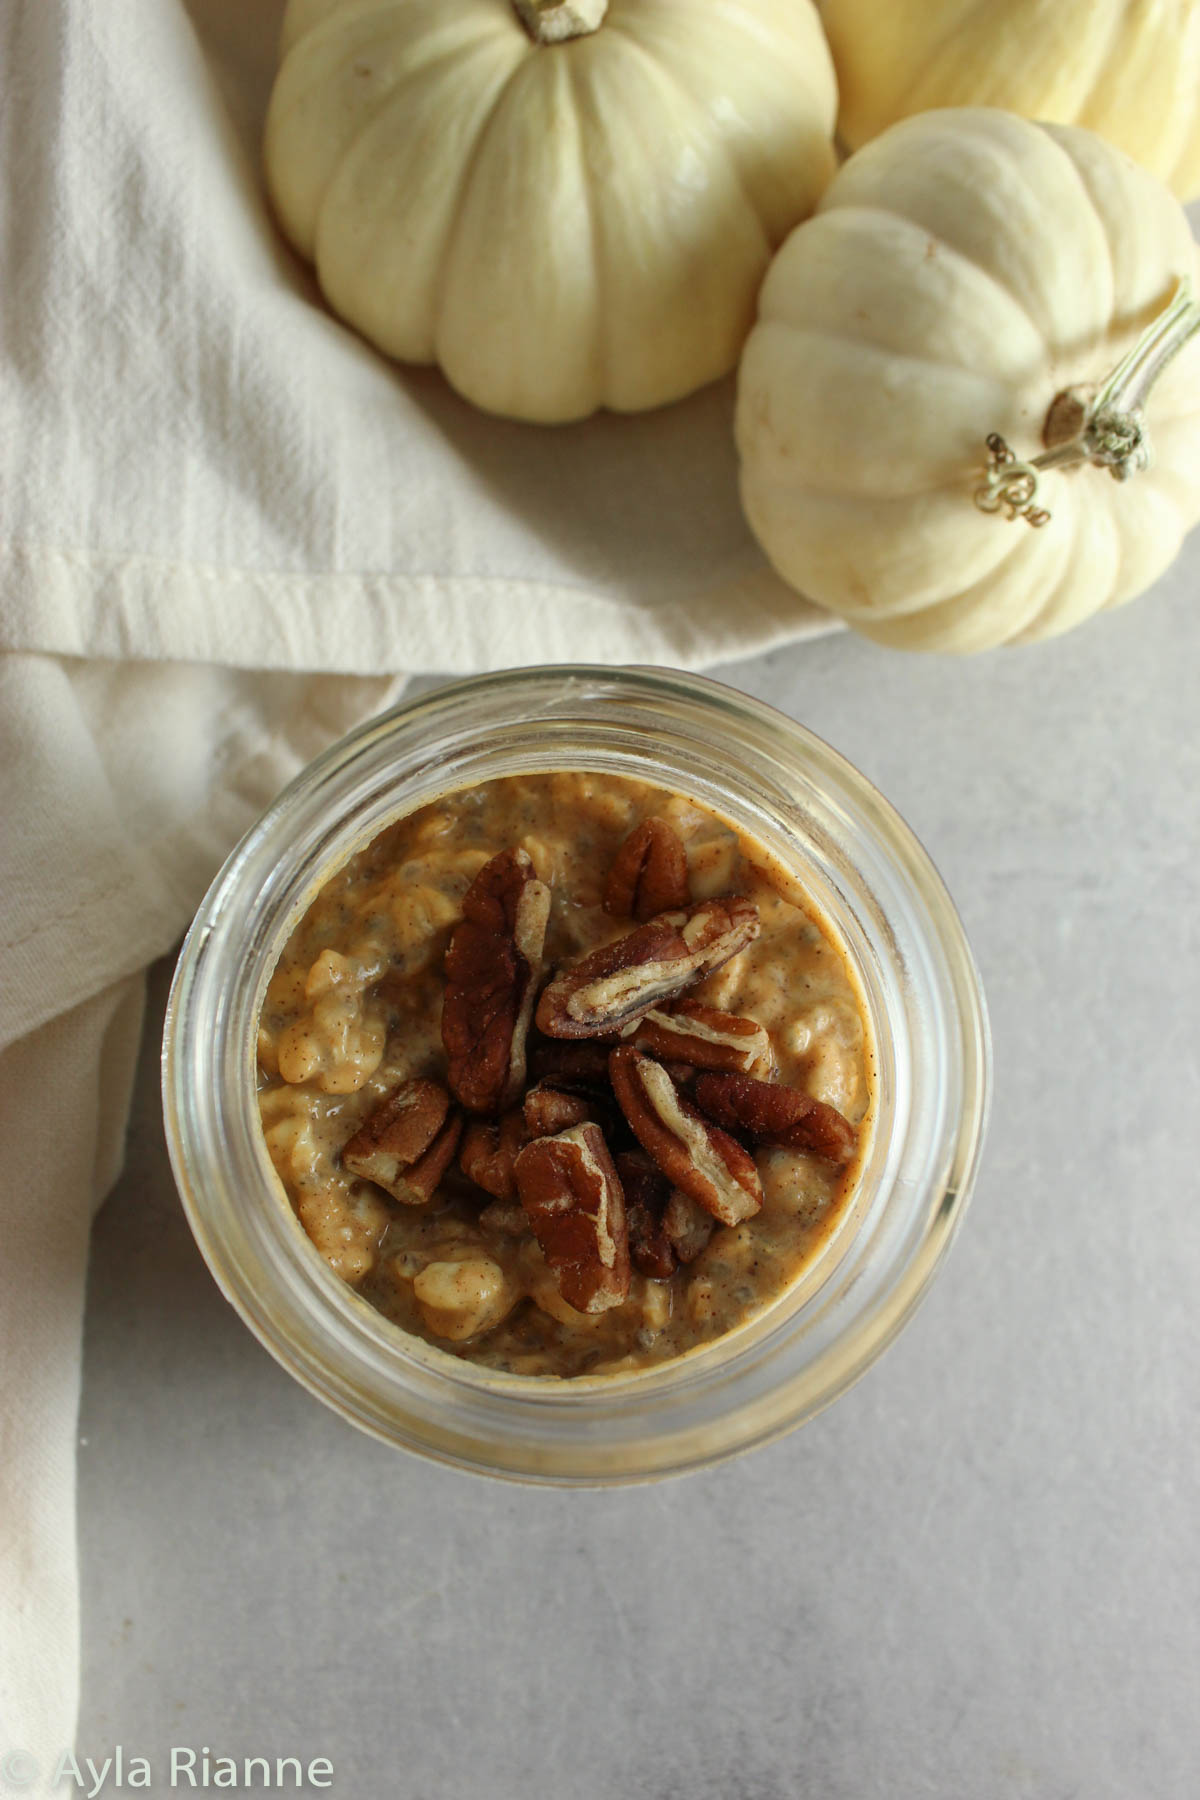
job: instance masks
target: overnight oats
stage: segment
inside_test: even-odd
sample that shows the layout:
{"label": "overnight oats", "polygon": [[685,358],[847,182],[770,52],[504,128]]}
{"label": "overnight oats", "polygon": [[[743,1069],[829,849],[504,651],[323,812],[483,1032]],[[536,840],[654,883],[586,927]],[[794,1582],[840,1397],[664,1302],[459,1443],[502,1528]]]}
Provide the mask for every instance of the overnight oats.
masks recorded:
{"label": "overnight oats", "polygon": [[416,693],[329,746],[249,829],[202,901],[180,956],[163,1034],[163,1122],[187,1218],[219,1288],[281,1366],[342,1418],[387,1443],[463,1469],[537,1483],[621,1483],[691,1470],[767,1442],[834,1402],[895,1339],[941,1265],[963,1212],[982,1144],[989,1070],[986,1012],[961,923],[928,855],[872,784],[811,732],[762,702],[692,673],[570,665],[498,672]]}
{"label": "overnight oats", "polygon": [[797,1286],[846,1218],[870,1130],[876,1066],[862,996],[846,955],[795,878],[767,849],[685,795],[617,774],[572,770],[495,778],[441,797],[386,828],[327,881],[291,935],[267,986],[259,1028],[259,1109],[269,1156],[305,1234],[334,1272],[395,1325],[450,1354],[510,1375],[563,1377],[634,1372],[665,1362],[731,1332]]}

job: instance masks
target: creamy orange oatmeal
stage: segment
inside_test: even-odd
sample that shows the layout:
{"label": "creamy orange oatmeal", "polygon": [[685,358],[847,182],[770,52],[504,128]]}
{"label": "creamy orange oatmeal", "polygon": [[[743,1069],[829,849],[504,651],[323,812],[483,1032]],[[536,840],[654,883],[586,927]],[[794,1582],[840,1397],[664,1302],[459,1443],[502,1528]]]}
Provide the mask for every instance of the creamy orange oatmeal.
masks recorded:
{"label": "creamy orange oatmeal", "polygon": [[390,826],[328,881],[292,934],[267,989],[259,1031],[260,1109],[268,1151],[304,1230],[334,1271],[405,1331],[488,1367],[541,1377],[612,1373],[655,1365],[729,1332],[796,1284],[838,1225],[853,1188],[872,1088],[872,1055],[857,984],[805,895],[766,850],[684,796],[610,774],[570,771],[505,778],[453,793]]}

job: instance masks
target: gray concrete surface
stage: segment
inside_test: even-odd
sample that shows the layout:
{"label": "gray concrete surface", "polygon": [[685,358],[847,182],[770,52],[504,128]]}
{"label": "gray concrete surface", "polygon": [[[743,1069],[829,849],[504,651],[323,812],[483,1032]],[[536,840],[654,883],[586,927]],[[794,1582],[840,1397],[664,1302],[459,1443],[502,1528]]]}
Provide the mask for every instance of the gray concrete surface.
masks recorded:
{"label": "gray concrete surface", "polygon": [[[1150,598],[1057,644],[964,662],[904,659],[842,635],[718,672],[814,727],[878,783],[925,841],[959,903],[989,991],[997,1067],[991,1136],[970,1216],[935,1287],[906,1333],[854,1391],[802,1432],[736,1463],[663,1486],[604,1493],[519,1490],[437,1469],[360,1437],[283,1375],[218,1296],[184,1225],[161,1143],[154,1042],[147,1042],[125,1175],[96,1224],[86,1340],[80,1498],[86,1654],[80,1752],[142,1754],[163,1765],[172,1744],[234,1756],[328,1757],[342,1800],[601,1800],[1190,1800],[1200,1792],[1200,1417],[1196,1318],[1200,1279],[1200,876],[1199,543]],[[167,978],[157,971],[149,1025],[154,1038]]]}

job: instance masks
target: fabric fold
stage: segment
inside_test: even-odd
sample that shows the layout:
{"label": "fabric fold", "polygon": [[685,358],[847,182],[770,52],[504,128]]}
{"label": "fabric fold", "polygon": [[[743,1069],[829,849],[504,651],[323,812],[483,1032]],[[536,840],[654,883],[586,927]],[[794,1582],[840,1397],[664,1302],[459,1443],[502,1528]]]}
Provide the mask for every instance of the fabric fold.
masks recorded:
{"label": "fabric fold", "polygon": [[[3,1096],[6,1176],[0,1184],[0,1231],[4,1244],[2,1330],[5,1403],[0,1409],[0,1517],[5,1523],[0,1558],[0,1758],[24,1794],[56,1793],[50,1779],[59,1756],[72,1745],[78,1702],[79,1602],[75,1528],[76,1438],[87,1245],[92,1212],[118,1174],[142,1018],[144,977],[126,978],[0,1053],[0,1092]],[[11,1152],[19,1138],[20,1177],[13,1181]]]}
{"label": "fabric fold", "polygon": [[241,673],[206,664],[157,664],[9,655],[0,658],[0,841],[3,845],[3,912],[0,918],[0,1048],[163,955],[180,936],[220,862],[279,788],[327,743],[388,702],[403,687],[403,676],[352,677]]}

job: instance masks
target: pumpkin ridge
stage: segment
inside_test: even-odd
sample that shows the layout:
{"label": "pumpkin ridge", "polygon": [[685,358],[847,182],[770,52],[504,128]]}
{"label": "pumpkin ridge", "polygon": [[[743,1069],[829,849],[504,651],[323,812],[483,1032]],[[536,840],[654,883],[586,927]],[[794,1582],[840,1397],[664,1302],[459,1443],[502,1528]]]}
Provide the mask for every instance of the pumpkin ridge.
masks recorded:
{"label": "pumpkin ridge", "polygon": [[[838,130],[844,144],[853,153],[913,111],[910,100],[934,57],[940,55],[947,41],[963,28],[963,18],[971,16],[971,0],[960,0],[959,9],[930,43],[918,41],[914,52],[910,27],[901,34],[905,49],[912,58],[910,75],[884,108],[863,97],[863,83],[850,77],[855,61],[852,47],[859,33],[873,30],[873,23],[864,22],[864,8],[855,0],[839,6],[836,0],[819,0],[822,22],[833,53],[838,86]],[[856,111],[866,115],[854,122],[866,129],[853,129],[848,114]],[[919,32],[924,22],[919,14],[915,29]],[[878,8],[879,0],[871,0],[871,7]]]}
{"label": "pumpkin ridge", "polygon": [[1200,38],[1200,11],[1190,15],[1185,39],[1186,60],[1192,72],[1191,87],[1193,102],[1191,114],[1185,125],[1175,161],[1166,179],[1175,193],[1187,199],[1195,198],[1200,182],[1200,97]]}
{"label": "pumpkin ridge", "polygon": [[[1060,561],[1052,577],[1056,590],[1073,551],[1074,533],[1067,530],[1038,532],[1014,526],[1015,539],[1012,551],[984,578],[942,602],[901,612],[893,609],[885,618],[867,621],[854,620],[855,628],[874,641],[902,649],[970,654],[1006,645],[1014,633],[1013,614],[1008,594],[989,593],[1003,569],[1018,578],[1022,571],[1010,568],[1014,562],[1036,564],[1056,552]],[[1045,603],[1037,593],[1020,616],[1014,630],[1023,631]],[[1036,569],[1026,576],[1030,593],[1034,593]],[[948,634],[959,641],[944,642]]]}
{"label": "pumpkin ridge", "polygon": [[[995,0],[979,0],[961,19],[960,25],[941,39],[936,54],[925,61],[917,78],[904,95],[905,113],[910,115],[952,104],[946,93],[948,54],[955,38],[967,39],[972,61],[980,56],[972,38],[981,38],[986,44],[989,22],[995,18]],[[1047,115],[1067,124],[1078,121],[1124,24],[1125,0],[1108,0],[1107,31],[1097,34],[1088,63],[1081,63],[1072,83],[1069,104],[1058,106],[1044,93],[1037,102],[1027,102],[1023,95],[1018,113],[1032,123]],[[1007,0],[1008,31],[1035,41],[1046,31],[1046,8],[1036,0]],[[1011,83],[994,91],[989,99],[972,98],[972,104],[1009,110],[1015,97]],[[1061,77],[1060,61],[1053,57],[1041,59],[1048,72],[1050,90]],[[1064,51],[1077,35],[1059,22],[1058,27]],[[960,91],[953,67],[948,73],[951,92]],[[1095,10],[1100,0],[1088,0],[1089,7]],[[1021,70],[1022,78],[1028,75],[1027,63]],[[1025,17],[1014,19],[1013,12],[1023,12]]]}
{"label": "pumpkin ridge", "polygon": [[[405,77],[390,90],[384,103],[372,113],[369,122],[357,132],[340,159],[324,198],[317,224],[314,264],[321,288],[333,310],[346,317],[342,306],[329,291],[328,244],[325,240],[325,215],[332,205],[336,219],[342,181],[350,179],[358,159],[373,157],[372,134],[384,130],[398,118],[403,119],[412,97],[413,85],[443,79],[476,63],[486,64],[497,55],[497,39],[491,32],[464,47],[461,39],[450,44],[443,53],[405,73]],[[461,181],[452,204],[446,211],[442,241],[436,257],[436,276],[431,285],[425,317],[428,322],[427,348],[423,356],[408,356],[406,360],[427,364],[436,359],[435,341],[447,249],[453,234],[463,191]],[[484,100],[474,144],[475,148],[496,104],[498,95],[493,95],[490,106]],[[498,80],[496,69],[486,69],[478,89],[486,94],[487,84]],[[520,66],[520,62],[499,80],[499,92]]]}
{"label": "pumpkin ridge", "polygon": [[[838,176],[819,202],[818,212],[831,212],[853,206],[865,211],[875,211],[902,219],[917,229],[933,234],[914,214],[903,205],[899,197],[888,198],[886,204],[875,203],[872,207],[858,200],[842,202],[837,194]],[[995,271],[977,263],[982,273],[1010,298],[1013,304],[1027,319],[1036,336],[1044,342],[1047,338],[1047,328],[1040,323],[1016,290]],[[934,115],[922,113],[900,121],[891,129],[898,132],[914,127],[927,128],[927,121]],[[939,235],[937,241],[972,263],[974,258],[950,243]],[[872,140],[863,151],[855,153],[854,161],[870,154],[878,140]]]}
{"label": "pumpkin ridge", "polygon": [[902,118],[944,107],[983,105],[1009,110],[1029,120],[1084,125],[1146,167],[1185,200],[1200,197],[1200,15],[1195,0],[890,0],[822,0],[822,16],[837,65],[841,102],[838,126],[847,145],[855,150]]}
{"label": "pumpkin ridge", "polygon": [[1037,616],[1027,625],[1013,634],[1005,643],[1013,647],[1021,647],[1052,640],[1067,633],[1084,620],[1101,612],[1112,610],[1120,603],[1115,582],[1110,588],[1104,599],[1089,605],[1084,613],[1071,608],[1059,609],[1058,601],[1067,578],[1063,580]]}
{"label": "pumpkin ridge", "polygon": [[[754,39],[762,50],[773,56],[778,56],[777,29],[761,17],[760,0],[742,0],[731,6],[728,0],[713,0],[711,11],[713,17],[721,19],[728,26],[729,34],[734,41],[744,44],[748,36]],[[618,29],[625,41],[632,41],[637,32],[637,12],[630,7],[629,0],[610,0],[608,23]],[[817,11],[817,0],[805,0],[805,6]],[[662,16],[668,10],[660,4],[657,9]],[[654,54],[642,44],[643,52]]]}
{"label": "pumpkin ridge", "polygon": [[572,108],[576,122],[576,148],[581,164],[581,188],[586,206],[591,264],[596,302],[594,313],[594,351],[600,400],[602,405],[610,387],[610,350],[605,323],[609,315],[607,275],[604,258],[600,255],[599,233],[591,175],[583,151],[584,127],[580,88],[583,71],[581,59],[577,57],[567,58],[567,75],[572,94]]}
{"label": "pumpkin ridge", "polygon": [[[1174,507],[1179,516],[1180,536],[1193,527],[1200,518],[1200,425],[1195,416],[1182,413],[1158,422],[1155,429],[1155,443],[1159,444],[1182,437],[1195,440],[1189,447],[1193,453],[1186,457],[1177,450],[1172,456],[1159,456],[1147,471],[1138,478],[1139,487],[1153,489]],[[1189,485],[1183,472],[1186,467],[1196,471],[1195,480]]]}
{"label": "pumpkin ridge", "polygon": [[[605,403],[614,411],[630,410],[630,393],[652,387],[656,406],[674,401],[703,383],[712,382],[732,369],[753,322],[754,298],[771,254],[759,208],[749,204],[743,185],[719,156],[719,130],[690,91],[677,86],[667,58],[616,26],[607,33],[608,50],[582,94],[581,122],[587,147],[608,143],[617,97],[648,126],[628,133],[613,181],[593,176],[598,254],[610,267],[609,288],[614,299],[604,323],[611,391]],[[694,182],[706,197],[702,210],[671,201],[672,191]]]}
{"label": "pumpkin ridge", "polygon": [[[1191,406],[1182,396],[1172,404],[1172,396],[1180,391],[1171,381],[1169,372],[1165,372],[1152,394],[1151,401],[1146,410],[1152,437],[1156,439],[1160,432],[1194,416],[1194,402]],[[1200,381],[1193,379],[1192,388],[1200,387]],[[1193,357],[1200,353],[1200,346],[1193,350]],[[1151,466],[1150,474],[1157,467],[1156,463]]]}
{"label": "pumpkin ridge", "polygon": [[[1044,336],[1011,288],[967,253],[942,238],[936,238],[938,256],[955,267],[962,282],[977,281],[998,295],[1029,328],[1035,343],[1044,346]],[[883,352],[887,346],[857,332],[835,331],[823,325],[814,326],[808,318],[797,318],[771,308],[776,284],[765,285],[760,300],[760,317],[793,328],[811,329],[850,345],[865,343]],[[887,207],[856,204],[829,208],[820,218],[861,218],[896,225],[927,242],[933,237],[929,230],[907,214]],[[879,289],[894,302],[898,296],[907,298],[909,270],[889,264]],[[915,359],[927,363],[931,369],[975,371],[978,365],[950,357],[923,355]],[[805,228],[817,221],[804,221]],[[1032,371],[1025,379],[1035,378]]]}
{"label": "pumpkin ridge", "polygon": [[[619,20],[617,24],[623,42],[661,79],[665,79],[673,92],[686,106],[690,116],[703,136],[709,122],[704,102],[685,85],[671,65],[664,63],[632,34],[620,29]],[[757,203],[747,188],[745,180],[726,138],[714,134],[712,141],[714,148],[718,148],[732,179],[747,207],[758,223],[762,239],[764,271],[769,260],[773,246]]]}
{"label": "pumpkin ridge", "polygon": [[[895,363],[903,363],[934,372],[969,375],[977,374],[978,370],[967,362],[896,349],[865,337],[819,324],[763,317],[792,333],[802,333],[838,346],[852,359],[865,353]],[[1004,375],[996,374],[992,379],[1000,386],[1016,391],[1017,384]],[[980,467],[986,463],[985,443],[987,434],[986,428],[980,436]],[[911,492],[931,491],[943,485],[944,481],[936,481],[923,488],[904,490]],[[1041,370],[1034,370],[1025,378],[1031,382],[1036,379]]]}
{"label": "pumpkin ridge", "polygon": [[[335,44],[348,15],[344,12],[333,12],[319,20],[289,44],[281,64],[279,79],[271,97],[264,126],[265,153],[269,165],[272,160],[272,140],[279,131],[288,129],[287,113],[330,79],[330,68],[319,60],[326,38]],[[329,191],[335,186],[338,174],[364,130],[368,129],[386,108],[396,91],[397,82],[378,96],[375,104],[361,114],[352,136],[331,168],[319,195],[313,199],[308,219],[309,231],[298,236],[287,224],[284,231],[296,249],[310,261],[314,260],[321,216]],[[398,11],[404,0],[375,0],[375,4],[366,4],[352,17],[367,19],[386,16]],[[293,86],[302,74],[308,74],[307,84],[297,92]],[[273,207],[280,224],[284,223],[280,203],[273,197]],[[363,47],[356,44],[345,56],[354,57],[363,54]],[[318,60],[315,71],[306,66],[311,57]],[[336,68],[345,57],[334,62]]]}
{"label": "pumpkin ridge", "polygon": [[[1111,110],[1117,91],[1129,74],[1119,54],[1130,22],[1127,8],[1115,14],[1113,30],[1105,49],[1105,55],[1089,86],[1085,104],[1078,110],[1074,122],[1085,128],[1098,130],[1088,122],[1093,117],[1104,119]],[[1195,122],[1194,104],[1190,122],[1180,111],[1171,139],[1156,136],[1154,162],[1148,157],[1143,165],[1171,185]],[[1163,53],[1171,55],[1177,65],[1185,60],[1185,47],[1191,42],[1192,88],[1200,84],[1200,14],[1192,9],[1177,42],[1165,46]],[[1164,38],[1172,35],[1169,25],[1163,32]],[[1161,30],[1164,22],[1159,16],[1155,22]],[[1099,130],[1098,135],[1108,137],[1107,130]],[[1139,20],[1141,29],[1146,29],[1145,24]]]}
{"label": "pumpkin ridge", "polygon": [[968,30],[973,20],[993,10],[995,0],[977,0],[974,5],[968,4],[946,23],[943,31],[926,50],[924,57],[917,63],[913,79],[903,90],[896,104],[890,111],[888,119],[876,127],[875,135],[888,124],[918,112],[929,110],[928,104],[922,106],[917,102],[916,97],[931,71],[936,68],[951,40]]}
{"label": "pumpkin ridge", "polygon": [[927,594],[914,590],[901,601],[890,601],[885,611],[879,611],[876,604],[857,606],[840,601],[836,612],[856,628],[877,619],[881,623],[891,620],[899,621],[934,616],[944,607],[949,615],[957,616],[963,595],[996,581],[1010,564],[1021,556],[1027,544],[1034,541],[1028,535],[1012,532],[996,560],[987,566],[967,588],[954,590],[932,601]]}
{"label": "pumpkin ridge", "polygon": [[[1021,545],[1020,535],[978,529],[984,521],[965,520],[961,491],[947,485],[917,496],[835,495],[807,488],[798,496],[783,479],[744,484],[745,514],[761,541],[772,543],[771,562],[783,579],[853,624],[859,615],[879,618],[913,612],[952,598],[967,586],[998,577]],[[897,557],[887,558],[880,573],[879,544],[895,536],[898,517],[913,521],[912,531],[901,543],[902,576],[896,581]],[[945,555],[945,531],[961,532],[965,524],[973,534],[968,558]],[[804,567],[789,575],[790,548],[796,542],[801,543]],[[772,528],[782,517],[788,521],[790,536]],[[904,566],[905,550],[916,549],[915,559]]]}
{"label": "pumpkin ridge", "polygon": [[[1104,546],[1088,559],[1090,566],[1100,565],[1105,570],[1106,586],[1103,599],[1096,600],[1094,588],[1087,587],[1071,596],[1070,589],[1077,572],[1075,555],[1070,558],[1059,580],[1027,622],[1016,629],[1007,641],[1015,645],[1033,643],[1061,635],[1095,612],[1111,608],[1120,590],[1121,575],[1126,559],[1124,536],[1111,507],[1100,512],[1084,514],[1084,518],[1101,519],[1110,555],[1104,556]],[[1080,520],[1078,516],[1071,522],[1072,538],[1078,546]]]}
{"label": "pumpkin ridge", "polygon": [[[957,122],[972,118],[978,130],[972,130],[972,152],[1015,179],[1015,184],[1036,197],[1041,206],[1045,199],[1045,175],[1035,167],[1029,167],[1019,155],[1013,134],[1023,136],[1026,144],[1041,151],[1052,145],[1059,154],[1050,159],[1060,168],[1061,145],[1055,131],[1077,131],[1079,126],[1054,126],[1051,130],[991,106],[975,106],[961,110],[945,110],[946,128],[953,135],[962,128]],[[1006,278],[981,263],[981,268],[1008,293],[1027,316],[1051,359],[1075,352],[1083,340],[1073,337],[1067,342],[1061,342],[1049,292],[1031,292],[1031,298],[1046,314],[1041,320]],[[1112,289],[1112,255],[1105,226],[1088,197],[1087,217],[1103,242],[1103,263]],[[938,112],[920,113],[902,121],[893,130],[936,132]],[[1069,269],[1077,287],[1092,292],[1088,269],[1077,265]],[[1070,167],[1069,184],[1073,194],[1086,185],[1073,159],[1066,155]],[[1101,334],[1112,314],[1112,292],[1096,328]],[[900,218],[913,218],[901,202],[888,203]],[[952,166],[945,182],[955,182],[955,170]],[[1057,244],[1051,256],[1060,257],[1062,253]],[[1012,135],[1000,136],[997,124]],[[930,142],[938,141],[930,134]]]}
{"label": "pumpkin ridge", "polygon": [[[820,462],[804,468],[803,484],[805,493],[843,500],[908,500],[959,488],[966,517],[974,516],[973,491],[985,475],[988,459],[986,418],[1001,416],[1003,410],[998,399],[995,407],[979,414],[979,436],[953,460],[946,454],[937,473],[928,474],[928,461],[919,446],[906,458],[887,457],[888,467],[900,467],[906,479],[896,485],[864,484],[868,478],[861,469],[844,471],[840,454],[835,449],[822,453]],[[914,389],[922,388],[922,371],[940,367],[906,354],[835,336],[816,327],[761,320],[755,330],[761,334],[767,329],[807,341],[797,354],[807,363],[820,365],[820,343],[839,345],[838,360],[852,365],[868,363],[880,370],[902,364],[915,373]],[[741,449],[742,438],[757,430],[779,443],[776,425],[749,416],[748,404],[739,397],[735,433]],[[758,453],[774,472],[790,464],[795,479],[797,459],[788,451],[774,448]],[[999,377],[984,377],[999,395],[1011,396],[1011,385]],[[1009,430],[1021,445],[1040,421],[1031,422],[1024,433],[1009,421]],[[967,414],[965,404],[956,415],[955,424],[969,417],[971,430],[975,424],[975,413]],[[969,379],[977,372],[951,367],[948,373]],[[940,435],[940,441],[949,444],[952,429],[948,424]],[[760,334],[756,355],[762,355],[768,340]],[[781,358],[785,354],[776,341],[771,354]],[[991,529],[1000,531],[1003,521],[992,520]],[[919,467],[925,473],[917,480],[912,472]]]}
{"label": "pumpkin ridge", "polygon": [[[955,476],[928,482],[893,493],[877,490],[863,490],[805,481],[805,494],[815,498],[835,501],[866,502],[876,498],[883,501],[915,499],[947,491],[955,484]],[[968,483],[982,474],[986,453],[981,453],[978,470],[965,470],[960,478],[963,482],[963,502],[968,509],[971,505],[971,491]]]}
{"label": "pumpkin ridge", "polygon": [[[1077,163],[1070,152],[1074,133],[1086,134],[1087,127],[1051,125],[1042,128],[1074,166],[1084,193],[1099,224],[1108,251],[1111,274],[1112,300],[1102,345],[1097,345],[1097,368],[1085,378],[1103,383],[1124,352],[1107,341],[1120,334],[1133,338],[1141,336],[1170,299],[1169,288],[1165,302],[1156,298],[1146,301],[1134,314],[1118,309],[1121,301],[1117,264],[1118,248],[1113,239],[1110,224],[1094,193],[1086,164]],[[1148,419],[1157,421],[1186,414],[1189,410],[1185,404],[1176,411],[1169,410],[1170,376],[1166,373],[1156,384],[1145,408]],[[1200,256],[1189,236],[1187,243],[1192,268],[1174,271],[1180,280],[1191,274],[1194,288],[1200,292]],[[1077,345],[1064,347],[1064,353],[1074,357],[1089,354],[1087,349]],[[1153,247],[1169,255],[1169,247],[1164,243]],[[1172,271],[1168,260],[1163,277],[1168,280]],[[1168,403],[1168,410],[1163,410],[1164,396]],[[1147,180],[1158,181],[1147,173]]]}
{"label": "pumpkin ridge", "polygon": [[[1118,580],[1103,610],[1114,610],[1137,597],[1166,571],[1178,556],[1184,537],[1195,517],[1195,508],[1191,510],[1190,519],[1163,485],[1156,486],[1147,480],[1140,488],[1143,502],[1156,503],[1161,511],[1171,514],[1169,521],[1155,521],[1151,534],[1155,554],[1149,566],[1144,562],[1131,573],[1127,572],[1128,555],[1124,553]],[[1129,543],[1126,537],[1124,548],[1127,553]]]}
{"label": "pumpkin ridge", "polygon": [[[528,57],[523,55],[514,65],[499,84],[486,111],[482,117],[471,148],[461,167],[454,204],[450,214],[450,225],[442,247],[432,299],[433,335],[433,357],[438,366],[444,368],[439,342],[440,326],[445,313],[445,299],[457,236],[461,226],[464,204],[472,182],[479,168],[485,142],[509,93],[510,88],[527,65]],[[537,53],[531,42],[530,53]]]}
{"label": "pumpkin ridge", "polygon": [[[1104,246],[1107,260],[1109,294],[1106,309],[1106,323],[1098,338],[1092,342],[1098,345],[1107,337],[1115,322],[1118,281],[1113,246],[1106,221],[1094,199],[1089,183],[1060,135],[1039,126],[1043,136],[1069,166],[1075,183],[1088,211],[1095,220]],[[1056,344],[1048,346],[1055,355],[1073,356],[1087,354],[1088,350],[1082,346]],[[1102,381],[1107,377],[1108,369],[1100,369],[1097,378]],[[1071,126],[1065,130],[1079,130],[1083,127]]]}
{"label": "pumpkin ridge", "polygon": [[[704,96],[689,85],[670,59],[661,53],[653,41],[645,42],[640,31],[647,15],[621,7],[621,0],[612,0],[609,20],[625,44],[631,45],[651,64],[658,75],[668,77],[673,92],[690,107],[702,133],[710,133],[713,145],[719,144],[737,189],[762,229],[767,259],[799,221],[794,219],[779,233],[770,226],[762,205],[754,196],[737,157],[735,138],[715,129]],[[802,89],[809,108],[824,115],[820,132],[831,153],[824,182],[814,188],[806,217],[810,218],[837,168],[831,145],[836,119],[836,82],[831,55],[814,0],[802,0],[804,17],[811,15],[824,64],[820,67],[803,45],[792,40],[787,64]],[[716,41],[724,30],[739,44],[749,35],[778,62],[777,27],[758,13],[756,0],[741,0],[737,6],[715,4],[706,26]],[[821,74],[825,75],[834,103],[826,109]]]}

